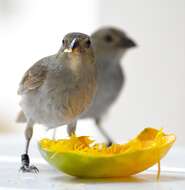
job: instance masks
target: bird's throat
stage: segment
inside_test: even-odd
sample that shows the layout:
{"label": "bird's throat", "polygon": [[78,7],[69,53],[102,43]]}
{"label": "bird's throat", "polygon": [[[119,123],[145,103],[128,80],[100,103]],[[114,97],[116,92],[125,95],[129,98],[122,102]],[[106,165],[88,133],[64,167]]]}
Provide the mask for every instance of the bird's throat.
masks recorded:
{"label": "bird's throat", "polygon": [[74,72],[78,72],[80,69],[82,61],[82,56],[76,55],[72,55],[74,56],[69,56],[69,68]]}

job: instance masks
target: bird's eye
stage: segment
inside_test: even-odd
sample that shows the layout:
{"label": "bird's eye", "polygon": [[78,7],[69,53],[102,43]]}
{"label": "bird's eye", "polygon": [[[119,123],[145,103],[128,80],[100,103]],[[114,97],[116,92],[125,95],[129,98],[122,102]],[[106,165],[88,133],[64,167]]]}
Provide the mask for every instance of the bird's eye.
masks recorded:
{"label": "bird's eye", "polygon": [[62,42],[63,46],[64,46],[66,42],[63,38]]}
{"label": "bird's eye", "polygon": [[104,38],[105,41],[109,43],[113,41],[113,39],[111,35],[106,35]]}
{"label": "bird's eye", "polygon": [[91,41],[88,39],[86,42],[86,48],[89,48],[91,44]]}

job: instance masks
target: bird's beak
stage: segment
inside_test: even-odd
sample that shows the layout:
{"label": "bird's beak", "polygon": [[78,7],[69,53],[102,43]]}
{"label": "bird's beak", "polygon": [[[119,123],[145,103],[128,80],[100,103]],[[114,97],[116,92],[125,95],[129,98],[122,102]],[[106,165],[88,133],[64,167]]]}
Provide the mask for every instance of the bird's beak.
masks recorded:
{"label": "bird's beak", "polygon": [[75,45],[77,41],[76,37],[74,40],[73,38],[73,40],[69,46],[69,47],[64,49],[65,54],[66,53],[68,53],[72,52],[75,47]]}
{"label": "bird's beak", "polygon": [[136,42],[129,38],[124,38],[122,42],[122,47],[127,48],[132,48],[137,47],[137,46]]}
{"label": "bird's beak", "polygon": [[72,49],[71,48],[68,48],[64,49],[65,54],[66,53],[68,53],[72,52]]}
{"label": "bird's beak", "polygon": [[77,43],[77,39],[75,38],[74,38],[70,45],[70,49],[74,50],[73,49],[75,48],[75,44]]}

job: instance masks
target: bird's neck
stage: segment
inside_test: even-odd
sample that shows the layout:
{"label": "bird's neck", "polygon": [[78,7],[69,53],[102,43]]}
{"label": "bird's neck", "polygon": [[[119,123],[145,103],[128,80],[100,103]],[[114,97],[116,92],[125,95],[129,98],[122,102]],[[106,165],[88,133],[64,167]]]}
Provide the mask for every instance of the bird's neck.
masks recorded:
{"label": "bird's neck", "polygon": [[59,62],[62,63],[64,67],[70,70],[75,74],[80,75],[82,71],[83,73],[84,68],[88,67],[92,67],[91,66],[94,61],[94,56],[90,54],[64,54],[59,58]]}
{"label": "bird's neck", "polygon": [[101,68],[102,69],[108,70],[118,65],[119,63],[120,65],[121,59],[121,58],[116,57],[118,56],[100,56],[102,55],[96,57],[97,66]]}
{"label": "bird's neck", "polygon": [[83,57],[79,55],[63,53],[64,54],[57,55],[57,61],[58,65],[62,64],[65,67],[75,72],[79,70],[81,66],[81,64]]}
{"label": "bird's neck", "polygon": [[81,55],[69,55],[68,57],[68,61],[67,65],[69,68],[70,69],[74,72],[75,72],[75,73],[80,71],[81,67],[81,64],[83,60],[83,56]]}
{"label": "bird's neck", "polygon": [[109,67],[109,66],[113,67],[115,65],[120,64],[121,59],[123,58],[126,52],[102,52],[104,53],[97,51],[96,54],[96,59],[99,63],[100,64],[107,64],[104,66]]}

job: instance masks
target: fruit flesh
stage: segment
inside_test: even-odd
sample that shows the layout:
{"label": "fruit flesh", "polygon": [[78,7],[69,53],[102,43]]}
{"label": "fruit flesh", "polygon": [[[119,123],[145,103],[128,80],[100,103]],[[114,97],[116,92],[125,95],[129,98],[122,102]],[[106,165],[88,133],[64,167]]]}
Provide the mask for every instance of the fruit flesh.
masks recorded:
{"label": "fruit flesh", "polygon": [[162,132],[162,130],[158,130],[151,128],[146,128],[135,138],[129,141],[128,143],[120,145],[121,144],[115,144],[110,147],[107,147],[103,144],[96,144],[87,137],[78,137],[74,136],[68,139],[59,140],[55,141],[47,139],[43,139],[39,142],[39,146],[42,156],[52,165],[59,170],[64,172],[70,175],[81,177],[89,177],[93,178],[104,177],[123,177],[132,175],[141,172],[159,162],[166,154],[174,142],[176,137],[173,134],[167,135]]}

